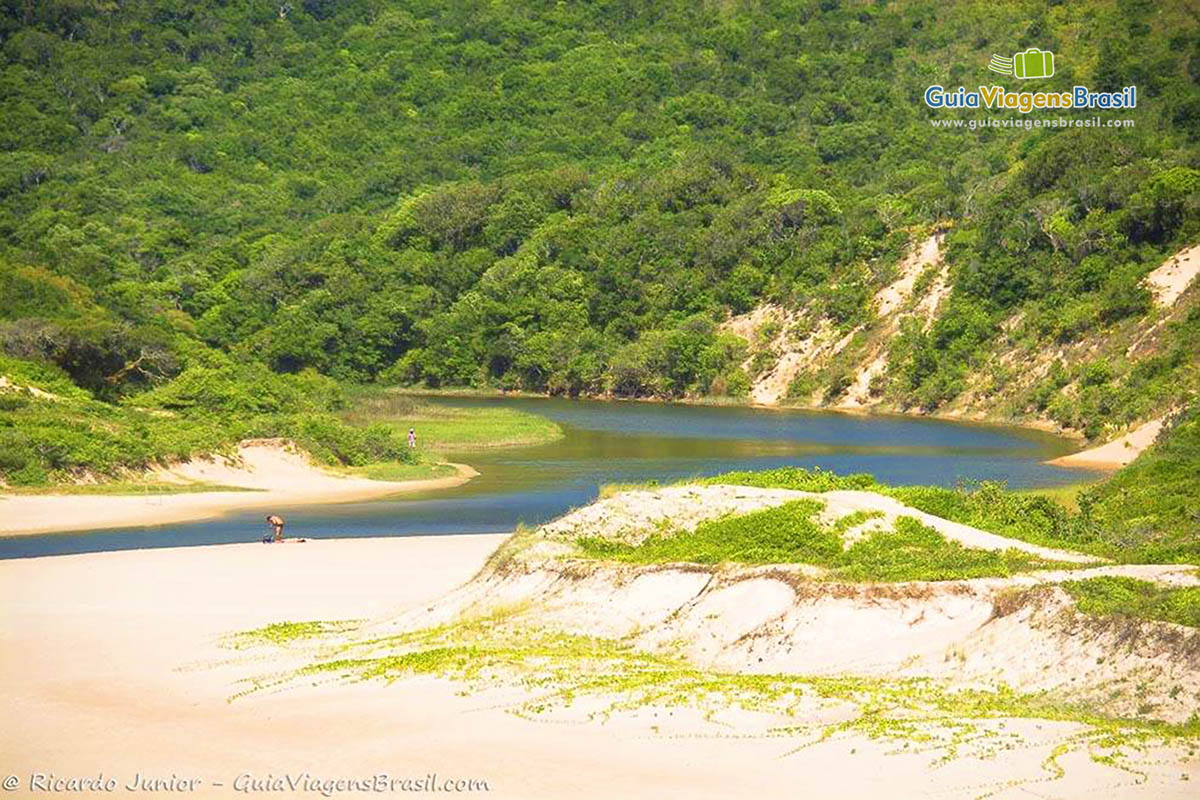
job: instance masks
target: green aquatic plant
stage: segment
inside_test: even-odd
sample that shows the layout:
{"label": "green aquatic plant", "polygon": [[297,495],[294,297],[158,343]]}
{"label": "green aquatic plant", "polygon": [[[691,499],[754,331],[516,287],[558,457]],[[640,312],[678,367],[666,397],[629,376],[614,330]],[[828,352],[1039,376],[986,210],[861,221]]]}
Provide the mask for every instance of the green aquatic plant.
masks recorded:
{"label": "green aquatic plant", "polygon": [[410,428],[416,429],[419,447],[439,452],[456,451],[542,444],[558,440],[564,436],[562,428],[551,420],[522,410],[494,405],[475,405],[450,398],[440,399],[405,394],[376,387],[360,387],[350,392],[348,408],[342,414],[343,419],[355,426],[383,425],[402,438]]}

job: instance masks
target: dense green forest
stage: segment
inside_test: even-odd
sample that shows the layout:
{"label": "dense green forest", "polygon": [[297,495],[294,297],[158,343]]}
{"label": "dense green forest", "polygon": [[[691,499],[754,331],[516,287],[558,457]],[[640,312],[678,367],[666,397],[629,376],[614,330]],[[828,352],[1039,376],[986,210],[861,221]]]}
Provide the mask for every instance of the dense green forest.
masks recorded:
{"label": "dense green forest", "polygon": [[[661,397],[745,394],[747,342],[722,330],[721,322],[765,302],[806,309],[844,331],[870,323],[872,297],[914,239],[944,229],[952,292],[932,329],[904,329],[885,378],[899,405],[933,411],[960,394],[1006,320],[1021,319],[1020,334],[1047,347],[1069,344],[1150,312],[1142,278],[1171,252],[1200,239],[1200,23],[1194,3],[1129,0],[1068,3],[912,2],[421,2],[302,0],[5,0],[0,3],[0,346],[9,374],[23,371],[82,395],[72,402],[151,426],[166,413],[193,419],[234,410],[249,430],[290,430],[279,420],[335,411],[339,402],[320,376],[342,381]],[[980,111],[932,111],[921,101],[926,86],[1004,82],[985,68],[989,56],[1035,46],[1057,52],[1057,72],[1038,89],[1139,87],[1133,128],[934,129],[932,118],[978,118]],[[1098,421],[1131,419],[1187,401],[1198,380],[1200,309],[1170,323],[1161,348],[1136,363],[1098,361],[1053,371],[1027,399],[1028,407],[1095,435]],[[29,433],[34,404],[1,411],[11,475],[29,464],[35,476],[77,464]],[[1054,396],[1067,383],[1080,387],[1068,404]],[[350,434],[329,428],[321,442]]]}

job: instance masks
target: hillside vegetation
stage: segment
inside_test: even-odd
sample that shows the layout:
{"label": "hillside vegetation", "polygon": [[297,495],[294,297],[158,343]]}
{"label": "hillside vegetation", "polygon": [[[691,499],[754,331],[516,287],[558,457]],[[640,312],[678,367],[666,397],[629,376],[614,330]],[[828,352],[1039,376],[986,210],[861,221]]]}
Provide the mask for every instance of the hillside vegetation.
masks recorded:
{"label": "hillside vegetation", "polygon": [[[207,449],[238,435],[271,432],[307,440],[326,457],[352,464],[394,450],[393,430],[368,433],[339,421],[335,381],[654,397],[745,396],[794,341],[829,341],[819,362],[790,364],[785,388],[795,402],[833,404],[860,395],[888,408],[1046,418],[1094,436],[1189,403],[1197,386],[1200,310],[1194,286],[1159,305],[1144,279],[1169,256],[1200,240],[1200,26],[1192,3],[1096,0],[1073,4],[890,2],[636,3],[220,2],[49,0],[0,6],[0,343],[5,375],[24,387],[48,378],[64,403],[25,393],[3,402],[4,480],[13,483]],[[1033,46],[1055,51],[1057,72],[1037,89],[1138,87],[1138,108],[1100,116],[1134,121],[1125,128],[934,128],[933,119],[981,119],[984,111],[932,111],[921,101],[926,86],[1007,82],[985,68],[989,57]],[[937,262],[906,275],[906,256],[937,233]],[[920,314],[879,298],[900,281]],[[730,321],[758,311],[761,325],[736,327]]]}
{"label": "hillside vegetation", "polygon": [[[958,395],[1003,321],[1021,312],[1021,334],[1040,343],[1069,341],[1152,310],[1141,279],[1169,253],[1199,237],[1200,29],[1189,3],[1033,3],[531,3],[516,7],[466,3],[102,3],[50,2],[7,5],[0,14],[5,92],[0,177],[3,349],[13,355],[54,360],[81,385],[103,396],[133,392],[187,368],[199,343],[291,373],[308,367],[339,378],[658,396],[745,392],[744,343],[716,326],[765,299],[800,308],[846,332],[869,320],[873,291],[887,282],[917,229],[946,224],[952,293],[930,330],[904,330],[887,381],[909,402],[932,410]],[[988,55],[1029,46],[1059,52],[1057,74],[1037,88],[1139,86],[1134,129],[935,130],[921,98],[926,85],[1002,81],[984,68]],[[1080,412],[1160,403],[1178,391],[1198,337],[1193,314],[1147,363],[1083,365]],[[1031,400],[1051,403],[1054,385]]]}

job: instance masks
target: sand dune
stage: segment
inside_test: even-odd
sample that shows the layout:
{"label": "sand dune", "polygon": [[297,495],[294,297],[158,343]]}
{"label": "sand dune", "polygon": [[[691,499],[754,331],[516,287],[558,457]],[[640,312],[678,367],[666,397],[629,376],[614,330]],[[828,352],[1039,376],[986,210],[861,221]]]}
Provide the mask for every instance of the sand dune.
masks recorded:
{"label": "sand dune", "polygon": [[826,506],[822,516],[830,521],[861,511],[878,512],[880,523],[890,528],[896,518],[904,516],[913,518],[966,547],[989,550],[1017,549],[1045,559],[1075,563],[1094,563],[1097,558],[1070,551],[1045,547],[1004,537],[944,519],[908,506],[892,498],[871,491],[839,490],[820,493],[733,485],[681,485],[655,489],[626,491],[576,510],[541,527],[539,536],[551,540],[570,541],[581,535],[598,536],[638,545],[665,524],[681,530],[694,530],[700,521],[767,508],[802,499],[818,500]]}
{"label": "sand dune", "polygon": [[[1079,728],[1075,723],[1014,719],[994,720],[1000,736],[1021,736],[1023,745],[997,753],[963,751],[948,764],[924,747],[904,748],[856,734],[839,734],[803,745],[776,730],[788,720],[736,709],[709,716],[688,708],[645,709],[600,720],[587,718],[586,709],[540,721],[507,713],[513,698],[497,692],[474,696],[452,681],[418,677],[400,681],[302,685],[227,702],[247,673],[246,657],[261,671],[276,663],[263,655],[235,653],[221,647],[222,635],[282,620],[337,620],[426,613],[435,598],[471,577],[504,535],[325,541],[294,548],[233,545],[0,561],[0,697],[13,723],[0,729],[0,772],[26,779],[33,770],[67,776],[103,775],[128,782],[136,773],[201,780],[192,796],[319,797],[314,791],[242,792],[230,788],[239,775],[303,775],[326,779],[373,775],[486,779],[493,798],[630,798],[833,797],[850,800],[885,797],[1027,797],[1031,787],[1045,797],[1188,798],[1200,775],[1196,762],[1152,748],[1129,755],[1142,773],[1137,781],[1119,767],[1079,755],[1060,756],[1066,773],[1057,777],[1044,765]],[[749,598],[721,595],[689,616],[704,624],[739,625],[742,607],[763,614]],[[651,585],[645,603],[667,587]]]}

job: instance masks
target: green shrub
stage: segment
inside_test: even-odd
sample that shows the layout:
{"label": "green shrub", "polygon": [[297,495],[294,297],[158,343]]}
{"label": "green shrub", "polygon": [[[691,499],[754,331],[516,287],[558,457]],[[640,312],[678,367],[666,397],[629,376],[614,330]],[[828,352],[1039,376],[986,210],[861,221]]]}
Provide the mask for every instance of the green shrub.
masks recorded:
{"label": "green shrub", "polygon": [[260,364],[228,365],[220,366],[192,366],[170,381],[129,399],[130,405],[186,411],[198,410],[233,414],[270,412],[329,411],[343,407],[345,403],[343,391],[336,381],[308,369],[297,374],[279,374]]}
{"label": "green shrub", "polygon": [[1161,587],[1151,582],[1120,576],[1103,576],[1079,581],[1065,582],[1062,586],[1075,600],[1080,611],[1089,614],[1110,616],[1115,615],[1172,622],[1177,624],[1200,628],[1200,587]]}
{"label": "green shrub", "polygon": [[0,376],[4,376],[13,384],[23,387],[33,387],[65,398],[78,399],[90,399],[90,393],[76,386],[62,369],[47,362],[14,358],[0,353]]}
{"label": "green shrub", "polygon": [[594,537],[585,537],[578,540],[579,546],[588,556],[640,563],[686,562],[708,564],[731,562],[755,564],[778,563],[803,563],[821,565],[835,563],[842,553],[841,540],[835,533],[820,526],[814,518],[823,506],[818,501],[800,500],[774,508],[700,523],[694,532],[651,536],[637,547]]}
{"label": "green shrub", "polygon": [[875,532],[851,545],[834,574],[837,578],[853,581],[936,581],[1010,575],[1017,572],[1050,567],[1055,564],[1015,549],[997,551],[969,548],[945,538],[942,534],[910,517],[899,517],[892,532]]}
{"label": "green shrub", "polygon": [[1200,563],[1200,412],[1200,406],[1193,404],[1168,425],[1160,435],[1158,441],[1131,464],[1080,497],[1081,508],[1095,526],[1104,532],[1105,537],[1123,549],[1135,550],[1146,560]]}
{"label": "green shrub", "polygon": [[876,531],[844,548],[842,534],[849,526],[863,522],[868,515],[858,514],[831,527],[822,525],[817,517],[823,504],[810,500],[800,500],[769,509],[702,522],[694,531],[656,534],[636,546],[596,537],[580,537],[576,545],[589,557],[637,563],[679,563],[806,564],[829,569],[828,579],[859,582],[934,581],[1005,575],[1053,565],[1019,550],[993,551],[968,548],[946,539],[941,533],[905,516],[896,520],[894,531]]}
{"label": "green shrub", "polygon": [[760,471],[734,471],[702,479],[698,482],[705,485],[726,484],[751,486],[761,488],[776,488],[815,492],[823,492],[838,489],[880,489],[873,476],[863,473],[844,476],[817,467],[810,470],[798,467],[782,467],[776,469]]}

